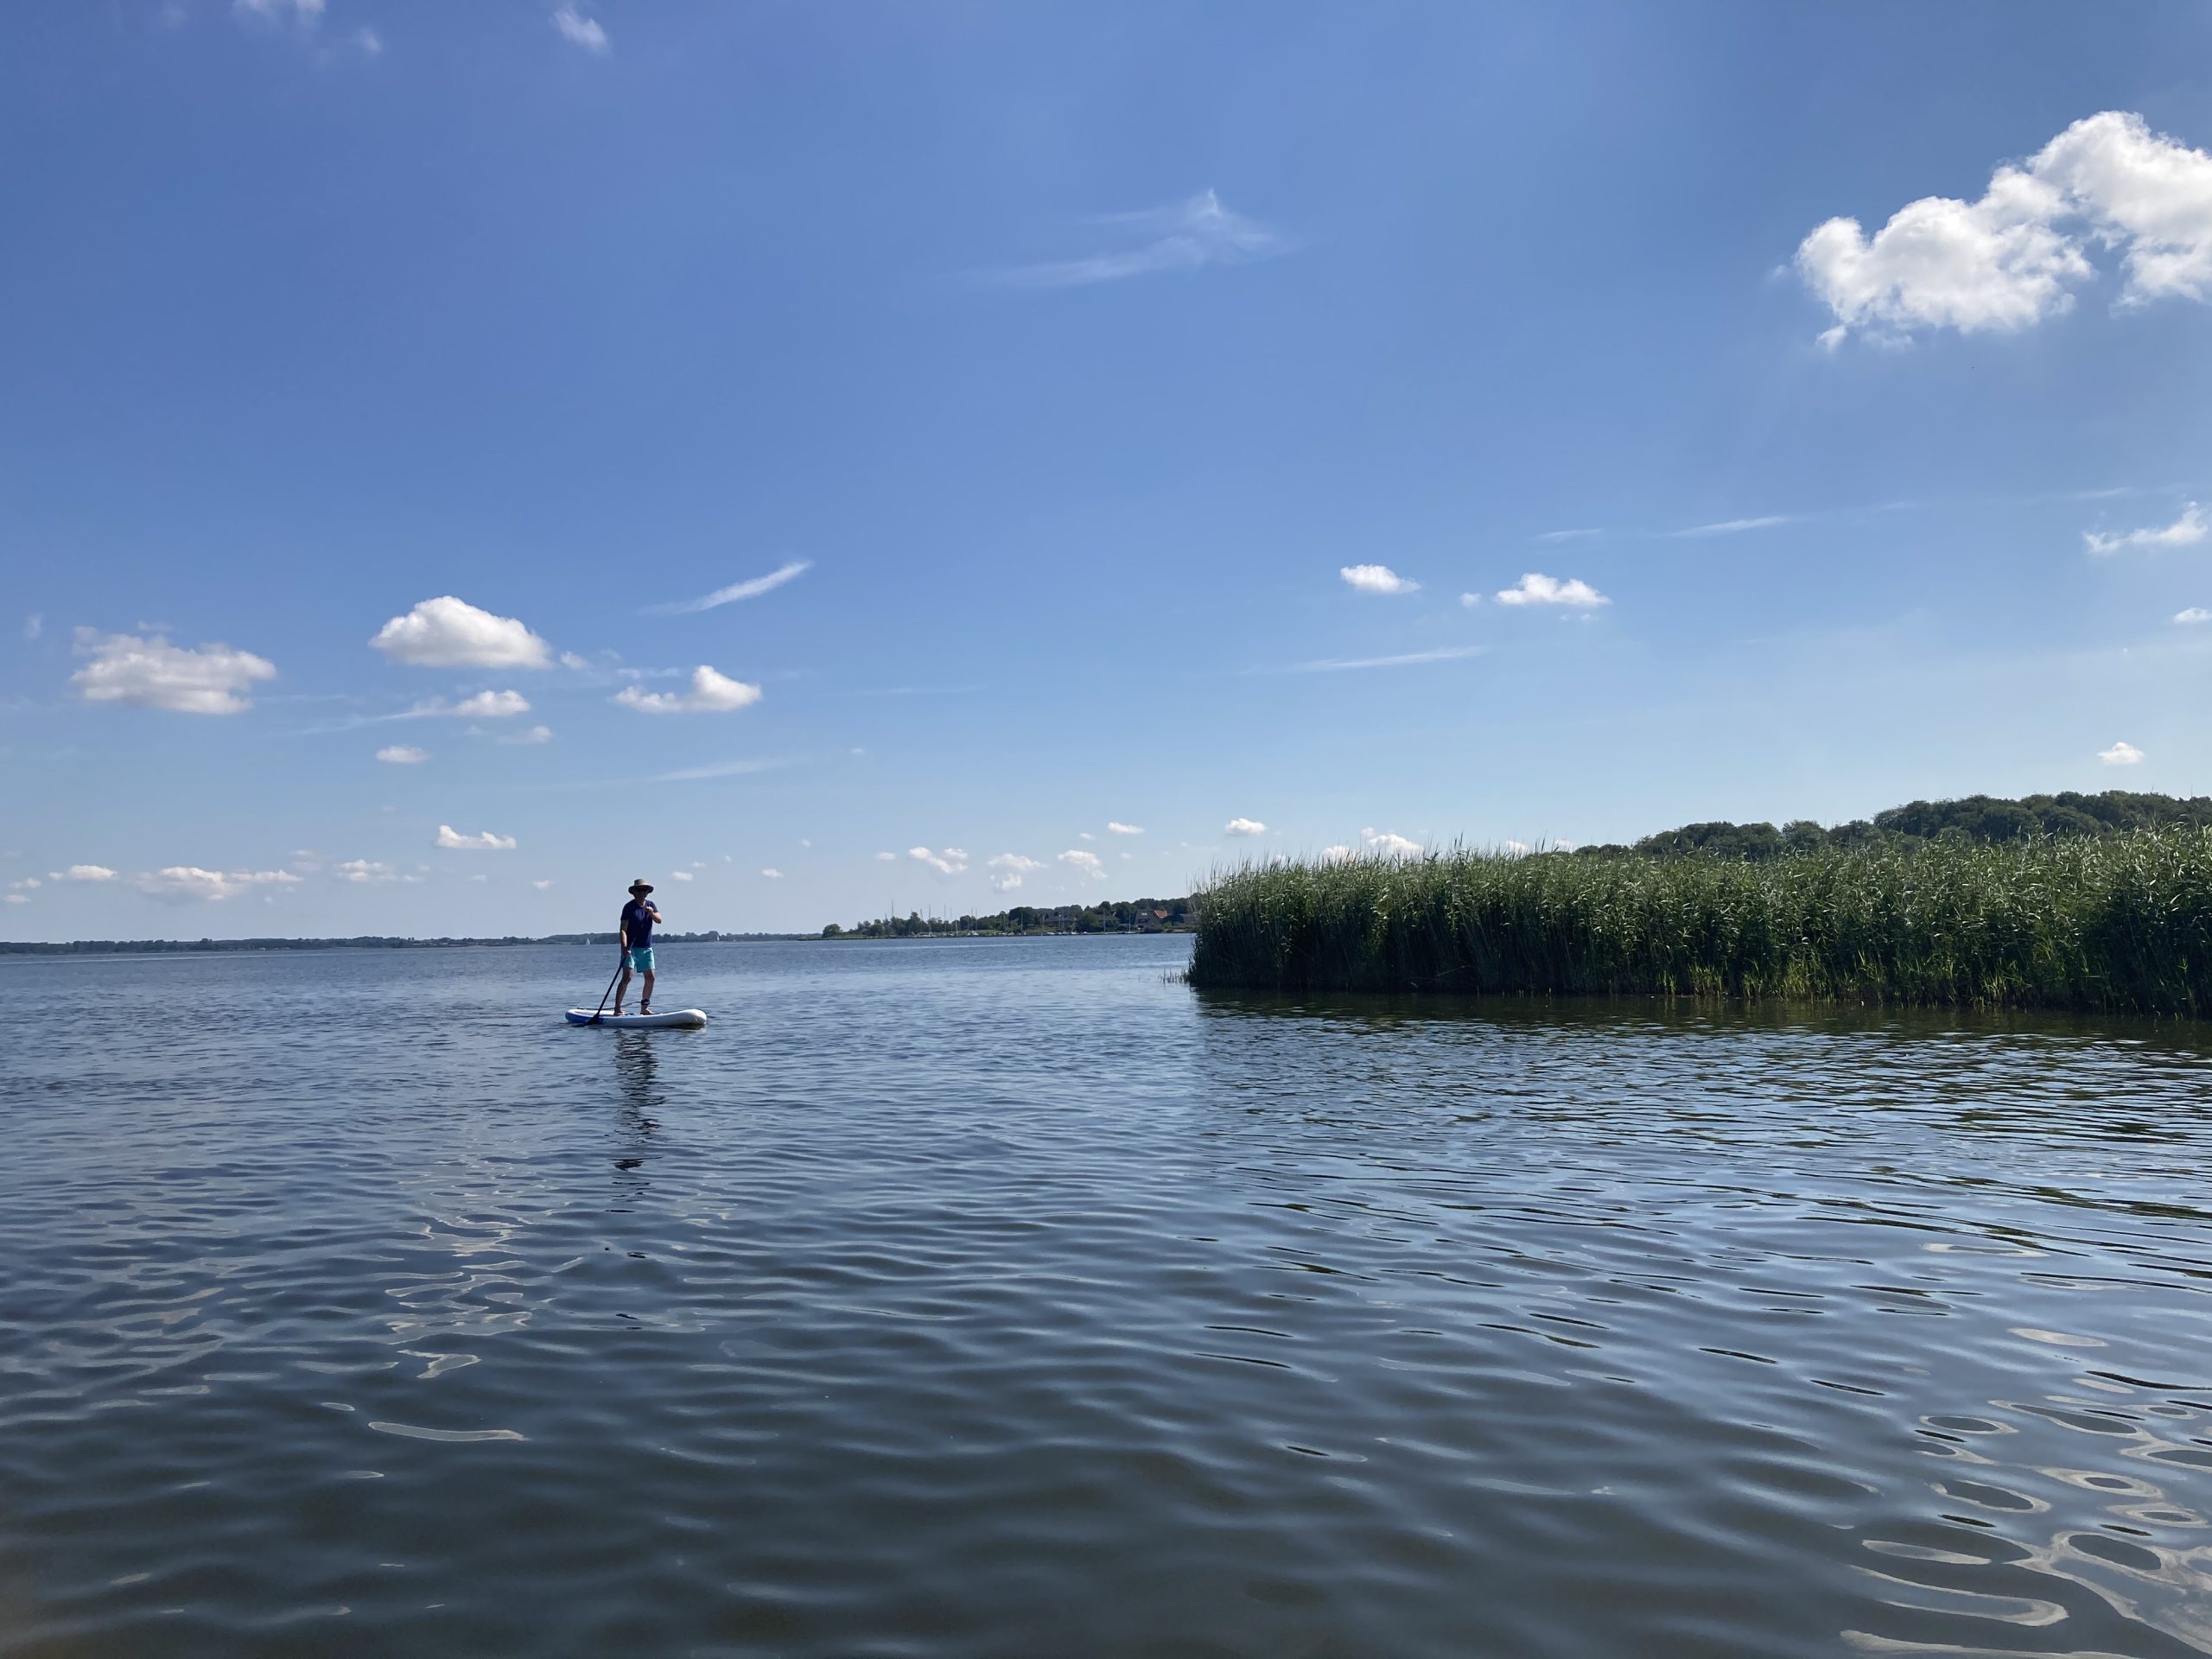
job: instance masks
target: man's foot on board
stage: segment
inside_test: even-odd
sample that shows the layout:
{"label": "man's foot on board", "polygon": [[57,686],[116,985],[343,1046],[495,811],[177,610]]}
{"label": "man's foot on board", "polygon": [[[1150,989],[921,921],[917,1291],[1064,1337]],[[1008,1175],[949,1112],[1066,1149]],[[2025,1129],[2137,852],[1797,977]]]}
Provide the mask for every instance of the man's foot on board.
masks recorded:
{"label": "man's foot on board", "polygon": [[651,1015],[652,1011],[649,1005],[640,1004],[639,1014],[643,1015]]}

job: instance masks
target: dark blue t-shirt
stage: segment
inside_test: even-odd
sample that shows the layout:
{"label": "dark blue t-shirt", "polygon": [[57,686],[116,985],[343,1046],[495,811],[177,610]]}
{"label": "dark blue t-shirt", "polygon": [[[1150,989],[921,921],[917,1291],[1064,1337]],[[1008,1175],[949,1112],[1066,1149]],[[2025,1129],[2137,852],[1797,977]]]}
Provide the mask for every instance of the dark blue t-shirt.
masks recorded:
{"label": "dark blue t-shirt", "polygon": [[621,927],[626,930],[628,947],[633,949],[647,948],[652,944],[652,914],[643,901],[632,899],[625,906],[621,913]]}

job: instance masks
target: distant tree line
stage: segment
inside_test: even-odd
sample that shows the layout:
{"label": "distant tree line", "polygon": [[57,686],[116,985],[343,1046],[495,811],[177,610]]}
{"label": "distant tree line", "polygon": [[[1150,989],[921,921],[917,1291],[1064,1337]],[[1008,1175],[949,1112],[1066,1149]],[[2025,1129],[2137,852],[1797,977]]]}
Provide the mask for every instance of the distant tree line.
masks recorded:
{"label": "distant tree line", "polygon": [[1998,844],[2043,838],[2094,837],[2139,829],[2212,826],[2212,797],[2180,798],[2154,793],[2110,791],[2091,795],[2071,791],[2008,799],[1980,795],[1936,802],[1921,800],[1829,828],[1808,820],[1745,823],[1720,821],[1689,824],[1643,837],[1630,847],[1615,843],[1579,847],[1578,855],[1665,858],[1699,854],[1758,861],[1826,848],[1910,847],[1941,841]]}
{"label": "distant tree line", "polygon": [[823,927],[822,938],[892,938],[947,935],[1007,936],[1077,933],[1185,932],[1195,925],[1193,900],[1187,898],[1148,899],[1084,906],[1017,906],[990,915],[963,914],[956,918],[925,918],[918,912],[862,922],[849,929],[834,923]]}

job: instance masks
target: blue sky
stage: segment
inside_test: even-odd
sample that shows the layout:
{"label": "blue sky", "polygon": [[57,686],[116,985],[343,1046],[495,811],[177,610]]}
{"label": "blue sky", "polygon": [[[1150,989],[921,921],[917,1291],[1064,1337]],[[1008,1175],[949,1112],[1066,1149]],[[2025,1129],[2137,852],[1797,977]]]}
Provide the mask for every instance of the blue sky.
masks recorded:
{"label": "blue sky", "polygon": [[1421,7],[417,3],[397,0],[35,0],[1,14],[0,540],[13,614],[0,653],[0,935],[11,938],[537,932],[607,925],[632,874],[655,879],[671,926],[788,929],[882,912],[1179,893],[1222,860],[1415,843],[1615,840],[1702,817],[1847,819],[1915,797],[2112,787],[2212,791],[2204,694],[2212,632],[2212,8],[2191,5]]}

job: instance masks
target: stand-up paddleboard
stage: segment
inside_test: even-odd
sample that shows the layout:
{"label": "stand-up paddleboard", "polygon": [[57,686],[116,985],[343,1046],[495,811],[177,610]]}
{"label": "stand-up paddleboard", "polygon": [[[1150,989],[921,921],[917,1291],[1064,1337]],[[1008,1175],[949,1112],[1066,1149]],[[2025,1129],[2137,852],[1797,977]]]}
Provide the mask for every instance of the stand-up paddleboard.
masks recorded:
{"label": "stand-up paddleboard", "polygon": [[597,1026],[626,1029],[652,1028],[688,1028],[704,1027],[708,1023],[708,1017],[702,1010],[684,1009],[645,1014],[606,1013],[594,1015],[594,1011],[572,1008],[564,1015],[569,1024],[579,1026]]}

